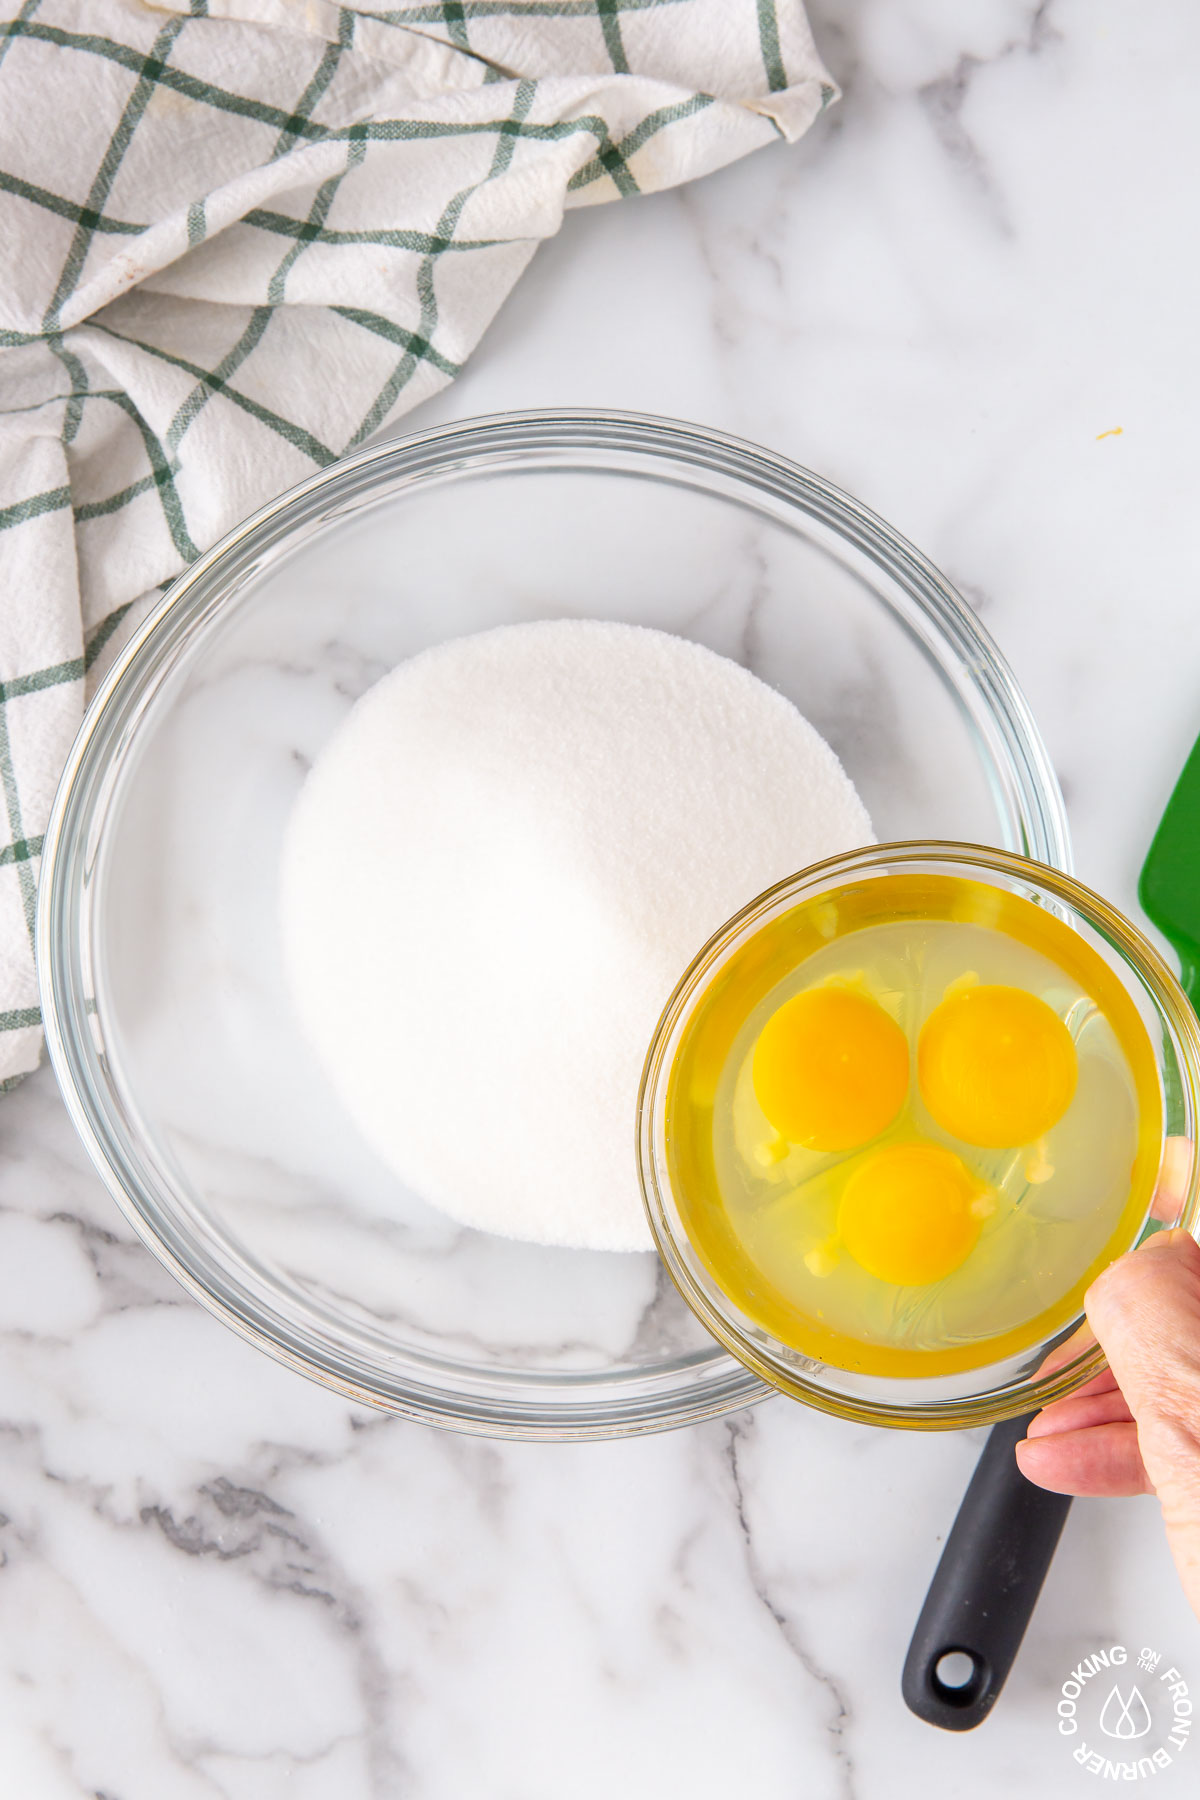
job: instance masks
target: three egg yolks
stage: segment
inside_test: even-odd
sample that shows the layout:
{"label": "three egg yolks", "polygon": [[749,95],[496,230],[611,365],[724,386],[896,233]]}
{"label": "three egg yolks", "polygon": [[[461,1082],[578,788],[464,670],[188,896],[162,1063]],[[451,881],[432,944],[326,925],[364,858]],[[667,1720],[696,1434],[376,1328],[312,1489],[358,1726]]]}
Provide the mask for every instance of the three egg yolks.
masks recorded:
{"label": "three egg yolks", "polygon": [[[977,1147],[1016,1147],[1032,1142],[1058,1122],[1073,1098],[1078,1074],[1075,1046],[1066,1025],[1046,1002],[1024,989],[1004,985],[977,985],[950,994],[930,1013],[918,1037],[917,1075],[920,1094],[933,1121],[958,1141]],[[832,986],[809,989],[788,999],[766,1022],[754,1048],[751,1073],[757,1102],[772,1128],[789,1142],[819,1153],[862,1149],[885,1131],[902,1112],[909,1090],[909,1046],[904,1031],[877,1002],[853,990]],[[878,1279],[899,1285],[932,1284],[953,1272],[972,1251],[989,1207],[985,1189],[954,1150],[918,1139],[890,1144],[855,1166],[844,1187],[838,1210],[837,1235],[858,1263]]]}

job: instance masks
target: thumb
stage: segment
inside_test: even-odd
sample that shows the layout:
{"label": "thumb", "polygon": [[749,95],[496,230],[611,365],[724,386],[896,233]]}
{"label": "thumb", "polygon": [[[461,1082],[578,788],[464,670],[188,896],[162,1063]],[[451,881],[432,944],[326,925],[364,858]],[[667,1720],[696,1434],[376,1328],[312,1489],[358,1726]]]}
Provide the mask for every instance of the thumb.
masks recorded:
{"label": "thumb", "polygon": [[1087,1317],[1137,1425],[1139,1449],[1149,1479],[1161,1503],[1170,1545],[1187,1598],[1200,1617],[1200,1247],[1185,1229],[1159,1232],[1140,1248],[1118,1259],[1093,1283],[1086,1297]]}

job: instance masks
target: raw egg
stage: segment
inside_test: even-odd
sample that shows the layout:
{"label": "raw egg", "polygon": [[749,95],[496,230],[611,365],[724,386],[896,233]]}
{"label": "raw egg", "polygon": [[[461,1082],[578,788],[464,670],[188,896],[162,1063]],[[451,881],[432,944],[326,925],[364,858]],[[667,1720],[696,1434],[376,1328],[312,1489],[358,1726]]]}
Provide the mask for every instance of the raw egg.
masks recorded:
{"label": "raw egg", "polygon": [[1022,988],[999,984],[973,987],[952,994],[933,1010],[921,1029],[918,1046],[919,1092],[932,1117],[944,1130],[969,1144],[984,1147],[1020,1146],[1038,1139],[1061,1120],[1074,1094],[1078,1077],[1077,1052],[1065,1023],[1044,1000]]}
{"label": "raw egg", "polygon": [[753,1055],[753,1085],[762,1112],[781,1137],[810,1149],[827,1152],[854,1149],[879,1135],[894,1119],[904,1103],[909,1083],[909,1047],[904,1033],[877,1002],[845,988],[819,987],[795,995],[770,1017],[759,1036]]}
{"label": "raw egg", "polygon": [[837,1232],[848,1251],[863,1268],[882,1281],[897,1285],[925,1284],[941,1280],[960,1266],[976,1244],[986,1206],[982,1188],[956,1154],[936,1144],[900,1143],[875,1152],[856,1168],[845,1184],[837,1216]]}

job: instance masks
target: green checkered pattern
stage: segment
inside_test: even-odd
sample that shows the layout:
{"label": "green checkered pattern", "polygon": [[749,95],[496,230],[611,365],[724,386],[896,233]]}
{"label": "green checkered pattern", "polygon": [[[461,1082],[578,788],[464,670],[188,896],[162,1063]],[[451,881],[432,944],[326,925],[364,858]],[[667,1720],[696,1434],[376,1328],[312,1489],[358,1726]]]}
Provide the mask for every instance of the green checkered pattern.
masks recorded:
{"label": "green checkered pattern", "polygon": [[436,0],[392,7],[295,0],[0,0],[0,915],[0,1089],[36,1065],[42,1049],[32,949],[37,870],[53,789],[81,717],[86,686],[170,578],[251,509],[344,453],[454,378],[542,239],[556,232],[565,208],[668,187],[712,170],[777,137],[796,139],[836,94],[815,53],[800,0]]}

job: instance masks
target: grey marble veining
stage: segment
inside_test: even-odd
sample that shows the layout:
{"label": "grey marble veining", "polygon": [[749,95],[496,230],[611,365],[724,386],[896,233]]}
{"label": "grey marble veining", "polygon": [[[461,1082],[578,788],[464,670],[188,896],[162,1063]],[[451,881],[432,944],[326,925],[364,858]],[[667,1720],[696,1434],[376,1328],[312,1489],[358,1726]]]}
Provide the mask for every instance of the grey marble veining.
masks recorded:
{"label": "grey marble veining", "polygon": [[[910,1630],[981,1439],[848,1428],[780,1401],[666,1437],[611,1444],[521,1445],[460,1439],[354,1408],[272,1364],[206,1316],[142,1249],[86,1164],[46,1072],[0,1103],[0,1792],[11,1800],[633,1800],[750,1793],[758,1800],[912,1800],[1091,1793],[1054,1726],[1059,1686],[1081,1655],[1114,1641],[1153,1645],[1200,1685],[1200,1630],[1179,1597],[1152,1501],[1077,1504],[1021,1657],[991,1721],[963,1739],[932,1732],[904,1711],[897,1681]],[[1127,906],[1150,830],[1200,722],[1195,506],[1200,460],[1190,399],[1200,367],[1194,332],[1197,15],[1177,0],[1150,13],[1099,0],[992,0],[967,10],[940,0],[820,0],[812,23],[846,98],[795,150],[780,146],[685,191],[577,215],[540,255],[461,380],[410,420],[412,427],[514,406],[597,404],[673,414],[737,432],[796,457],[877,508],[955,580],[1016,668],[1064,781],[1081,875]],[[755,663],[767,612],[733,602],[717,585],[702,601],[710,629]],[[341,705],[373,678],[377,663],[345,643]],[[1184,1758],[1152,1787],[1182,1797],[1200,1778]],[[269,673],[281,696],[307,679],[300,665]]]}

